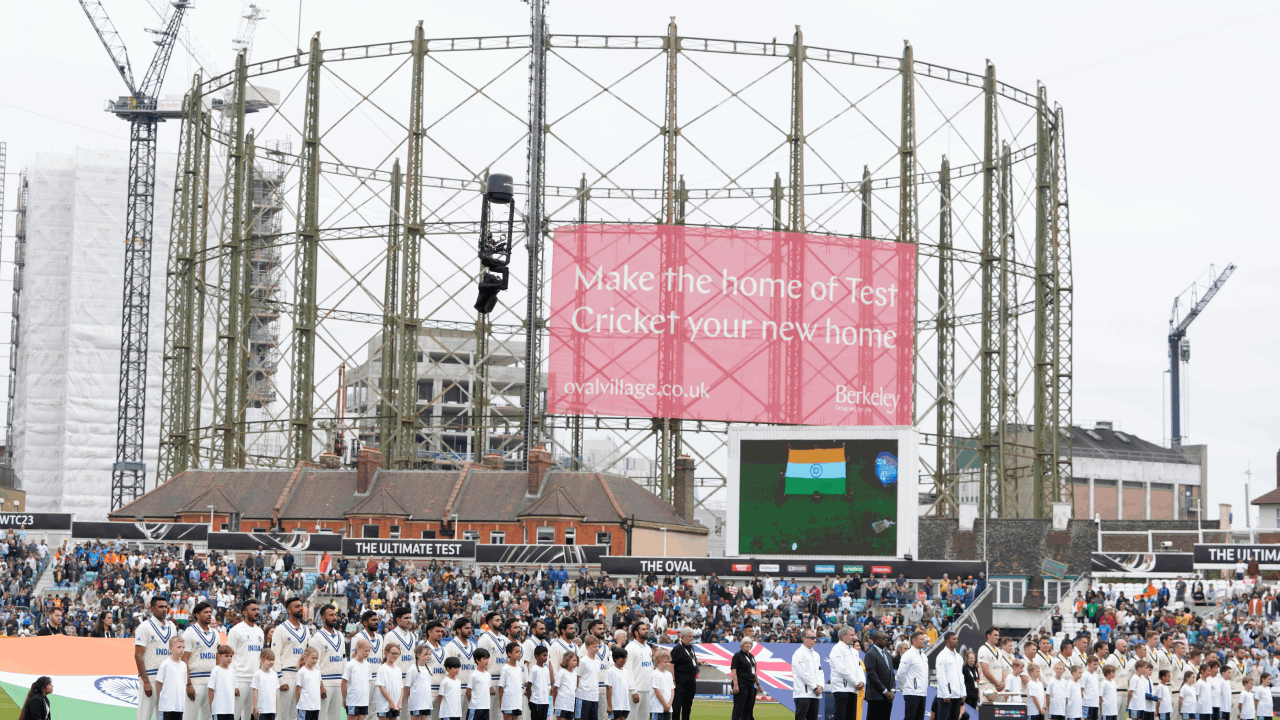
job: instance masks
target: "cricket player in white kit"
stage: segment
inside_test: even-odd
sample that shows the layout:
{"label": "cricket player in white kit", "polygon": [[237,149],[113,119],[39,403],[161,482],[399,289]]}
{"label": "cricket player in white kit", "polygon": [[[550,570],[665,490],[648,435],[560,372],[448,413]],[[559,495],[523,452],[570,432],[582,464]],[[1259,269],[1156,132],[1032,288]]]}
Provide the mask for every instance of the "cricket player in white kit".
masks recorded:
{"label": "cricket player in white kit", "polygon": [[216,655],[220,640],[219,632],[211,626],[213,607],[207,602],[200,602],[194,607],[191,616],[194,620],[183,633],[185,644],[185,651],[183,661],[188,665],[188,684],[194,691],[194,699],[188,696],[183,716],[185,720],[212,720],[211,710],[207,690],[211,671],[216,664]]}
{"label": "cricket player in white kit", "polygon": [[338,630],[339,622],[334,605],[325,605],[320,612],[321,627],[310,637],[309,647],[316,649],[320,655],[316,667],[321,676],[321,684],[325,691],[325,696],[321,699],[320,720],[344,720],[345,714],[341,689],[342,676],[345,669],[346,651],[345,636]]}
{"label": "cricket player in white kit", "polygon": [[630,639],[625,648],[627,655],[624,671],[627,675],[631,696],[631,709],[629,717],[643,718],[648,716],[653,690],[652,683],[653,665],[653,652],[648,640],[649,625],[641,620],[632,624]]}
{"label": "cricket player in white kit", "polygon": [[460,617],[453,623],[454,635],[446,645],[446,657],[457,657],[461,665],[457,678],[462,690],[461,707],[462,718],[468,718],[469,703],[466,694],[469,684],[470,675],[475,669],[475,662],[472,656],[477,646],[471,641],[472,631],[472,624],[470,619],[466,617]]}
{"label": "cricket player in white kit", "polygon": [[138,701],[137,720],[156,720],[159,695],[152,683],[160,666],[170,655],[168,641],[178,634],[176,625],[168,620],[169,604],[167,597],[157,594],[152,597],[149,604],[149,617],[140,624],[135,632],[134,654],[135,662],[141,685]]}
{"label": "cricket player in white kit", "polygon": [[285,601],[286,620],[277,625],[273,634],[272,649],[275,655],[275,663],[273,668],[277,674],[280,691],[277,704],[277,717],[292,720],[296,717],[295,689],[297,670],[300,666],[302,654],[308,645],[311,632],[303,622],[304,604],[300,598],[294,597]]}
{"label": "cricket player in white kit", "polygon": [[413,629],[413,614],[409,607],[401,607],[393,612],[393,620],[395,625],[391,630],[384,634],[382,639],[384,652],[388,644],[395,644],[399,648],[400,654],[395,663],[396,667],[400,670],[402,683],[406,678],[409,670],[415,663],[415,655],[414,650],[417,643],[416,635]]}
{"label": "cricket player in white kit", "polygon": [[242,620],[228,632],[228,644],[234,652],[232,667],[236,677],[236,684],[238,691],[234,704],[234,713],[236,720],[252,720],[253,708],[251,686],[254,675],[259,669],[261,652],[265,643],[263,630],[258,624],[260,610],[258,600],[250,598],[241,606]]}

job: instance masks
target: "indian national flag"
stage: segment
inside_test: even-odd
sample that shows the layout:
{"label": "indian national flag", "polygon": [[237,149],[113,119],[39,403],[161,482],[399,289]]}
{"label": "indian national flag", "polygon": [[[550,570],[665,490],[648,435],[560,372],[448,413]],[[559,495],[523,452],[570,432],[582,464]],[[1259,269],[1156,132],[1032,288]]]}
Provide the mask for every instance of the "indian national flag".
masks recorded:
{"label": "indian national flag", "polygon": [[789,450],[785,487],[785,494],[810,495],[814,493],[840,495],[846,492],[846,461],[843,447],[829,449]]}
{"label": "indian national flag", "polygon": [[45,674],[53,679],[54,691],[50,698],[52,714],[54,718],[83,718],[97,720],[135,720],[139,685],[134,664],[132,639],[100,639],[59,636],[24,638],[0,638],[0,717],[6,718],[6,707],[15,719],[18,712],[5,699],[6,694],[19,709],[32,683]]}

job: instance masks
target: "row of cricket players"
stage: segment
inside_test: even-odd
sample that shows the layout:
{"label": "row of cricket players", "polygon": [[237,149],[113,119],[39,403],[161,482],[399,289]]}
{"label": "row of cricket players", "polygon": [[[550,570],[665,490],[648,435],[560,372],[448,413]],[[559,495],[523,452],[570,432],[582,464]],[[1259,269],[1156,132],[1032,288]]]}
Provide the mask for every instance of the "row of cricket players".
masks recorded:
{"label": "row of cricket players", "polygon": [[[982,678],[983,697],[1000,702],[1025,703],[1029,719],[1048,717],[1052,720],[1115,720],[1126,708],[1130,720],[1170,720],[1178,714],[1185,720],[1271,720],[1273,715],[1272,676],[1264,671],[1256,681],[1245,672],[1238,689],[1233,694],[1232,675],[1241,671],[1234,662],[1224,665],[1214,658],[1196,667],[1176,656],[1180,669],[1163,668],[1149,659],[1132,659],[1103,664],[1096,653],[1083,660],[1080,654],[1050,657],[1030,651],[1031,660],[1007,656],[988,643],[978,653],[984,673],[998,667],[994,676]],[[940,697],[962,697],[964,685],[959,654],[950,646],[939,655],[937,683]],[[997,681],[999,689],[992,687],[991,679]]]}
{"label": "row of cricket players", "polygon": [[228,631],[226,644],[221,644],[210,604],[197,603],[184,633],[168,620],[168,603],[162,598],[152,598],[149,616],[136,631],[135,658],[141,683],[137,720],[337,720],[373,717],[433,717],[439,720],[488,720],[495,705],[506,720],[548,720],[548,714],[567,720],[598,720],[602,704],[610,720],[650,714],[653,720],[668,720],[675,692],[668,651],[650,645],[643,635],[612,651],[597,634],[586,635],[581,646],[562,637],[511,641],[502,635],[501,619],[474,642],[469,618],[461,618],[453,622],[454,637],[444,642],[445,622],[433,619],[424,625],[425,640],[418,642],[411,612],[405,607],[393,612],[395,627],[379,635],[377,614],[366,612],[349,651],[334,606],[325,606],[319,613],[319,629],[312,631],[303,623],[304,605],[297,597],[286,602],[287,619],[276,626],[270,649],[265,646],[258,604],[251,600],[242,607],[242,621]]}

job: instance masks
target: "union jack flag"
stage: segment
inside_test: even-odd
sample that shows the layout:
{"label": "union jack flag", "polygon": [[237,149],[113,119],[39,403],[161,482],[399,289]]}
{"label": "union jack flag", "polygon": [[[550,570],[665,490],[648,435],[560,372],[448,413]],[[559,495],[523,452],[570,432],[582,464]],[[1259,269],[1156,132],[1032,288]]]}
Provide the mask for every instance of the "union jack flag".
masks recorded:
{"label": "union jack flag", "polygon": [[[790,694],[793,686],[792,668],[788,660],[774,656],[772,652],[762,644],[758,643],[752,647],[751,654],[756,659],[757,677],[762,686]],[[695,644],[697,659],[719,669],[728,674],[732,657],[736,651],[730,649],[723,644]]]}

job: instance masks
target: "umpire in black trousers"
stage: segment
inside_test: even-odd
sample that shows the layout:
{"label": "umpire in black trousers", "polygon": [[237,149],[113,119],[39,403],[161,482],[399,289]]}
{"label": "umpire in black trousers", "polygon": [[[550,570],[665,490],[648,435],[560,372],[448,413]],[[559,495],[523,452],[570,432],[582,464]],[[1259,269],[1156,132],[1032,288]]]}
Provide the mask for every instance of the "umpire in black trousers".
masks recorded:
{"label": "umpire in black trousers", "polygon": [[692,645],[693,637],[693,629],[684,626],[679,632],[678,641],[671,652],[674,675],[674,698],[672,707],[673,713],[672,720],[690,720],[692,703],[696,693],[696,683],[699,672],[699,665]]}
{"label": "umpire in black trousers", "polygon": [[890,720],[896,681],[892,660],[887,649],[889,637],[878,630],[871,635],[871,646],[866,653],[864,659],[866,670],[866,682],[864,694],[867,702],[866,720]]}

